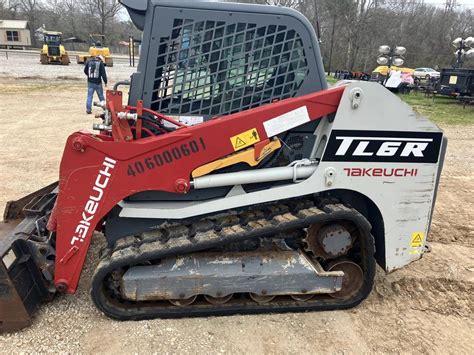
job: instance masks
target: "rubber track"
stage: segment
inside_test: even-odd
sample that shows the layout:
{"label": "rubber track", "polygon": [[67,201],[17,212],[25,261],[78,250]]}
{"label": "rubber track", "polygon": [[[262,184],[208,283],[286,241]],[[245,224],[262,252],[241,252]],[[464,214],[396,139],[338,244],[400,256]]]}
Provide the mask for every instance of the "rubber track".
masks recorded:
{"label": "rubber track", "polygon": [[[355,306],[368,296],[372,289],[375,272],[374,243],[369,222],[359,212],[340,203],[332,203],[315,206],[312,200],[307,199],[296,203],[279,204],[239,213],[220,214],[213,217],[208,217],[187,225],[177,224],[160,227],[152,232],[133,237],[127,237],[118,241],[112,250],[106,250],[93,276],[91,295],[97,307],[111,318],[122,320],[133,320],[159,318],[172,318],[198,316],[208,316],[252,313],[308,311],[342,309]],[[223,305],[197,304],[181,307],[155,302],[138,302],[122,301],[109,297],[111,291],[107,289],[107,279],[114,270],[145,263],[152,260],[204,250],[259,237],[285,237],[284,231],[303,228],[313,224],[343,219],[351,221],[359,228],[363,271],[365,275],[363,287],[357,295],[347,300],[340,300],[328,297],[316,297],[309,301],[303,302],[276,299],[269,303],[261,304],[245,299],[234,299]]]}

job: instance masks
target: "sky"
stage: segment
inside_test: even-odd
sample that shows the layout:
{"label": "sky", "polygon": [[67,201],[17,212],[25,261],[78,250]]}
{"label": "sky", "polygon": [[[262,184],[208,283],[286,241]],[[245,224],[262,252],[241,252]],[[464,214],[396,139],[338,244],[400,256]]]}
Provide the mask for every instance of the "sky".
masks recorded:
{"label": "sky", "polygon": [[[456,0],[457,3],[461,8],[466,7],[474,8],[474,0]],[[446,0],[425,0],[425,3],[439,6],[444,6],[444,5],[446,2]]]}
{"label": "sky", "polygon": [[[474,8],[474,0],[456,0],[458,6],[461,10],[464,8]],[[445,5],[446,1],[447,0],[424,0],[425,4],[427,4],[439,6],[443,7]],[[120,18],[124,20],[128,20],[129,18],[127,11],[124,8],[120,13]]]}

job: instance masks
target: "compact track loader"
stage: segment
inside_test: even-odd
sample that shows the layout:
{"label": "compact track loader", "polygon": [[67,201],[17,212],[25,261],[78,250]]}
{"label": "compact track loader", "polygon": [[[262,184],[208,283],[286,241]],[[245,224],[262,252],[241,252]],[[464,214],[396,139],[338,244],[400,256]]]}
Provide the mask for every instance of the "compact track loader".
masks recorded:
{"label": "compact track loader", "polygon": [[0,243],[0,330],[5,331],[27,327],[36,308],[59,292],[75,293],[93,234],[103,233],[107,243],[92,277],[91,298],[98,308],[110,317],[121,320],[219,315],[226,314],[344,309],[358,305],[372,291],[376,263],[388,273],[421,258],[424,254],[447,142],[440,129],[378,84],[366,82],[354,82],[327,89],[317,38],[310,24],[300,13],[281,7],[195,1],[141,0],[122,0],[136,26],[144,32],[139,67],[133,75],[127,104],[118,86],[107,92],[105,104],[100,102],[102,123],[94,126],[95,132],[81,131],[69,135],[59,170],[59,182],[7,205]]}
{"label": "compact track loader", "polygon": [[54,31],[43,31],[43,45],[40,54],[40,62],[44,65],[51,64],[70,65],[70,59],[68,53],[65,48],[63,44],[62,37],[62,33]]}
{"label": "compact track loader", "polygon": [[87,53],[77,55],[77,64],[84,64],[90,59],[100,55],[104,57],[104,65],[106,66],[113,67],[113,59],[111,56],[110,49],[105,44],[106,39],[105,35],[99,34],[90,34],[90,46]]}

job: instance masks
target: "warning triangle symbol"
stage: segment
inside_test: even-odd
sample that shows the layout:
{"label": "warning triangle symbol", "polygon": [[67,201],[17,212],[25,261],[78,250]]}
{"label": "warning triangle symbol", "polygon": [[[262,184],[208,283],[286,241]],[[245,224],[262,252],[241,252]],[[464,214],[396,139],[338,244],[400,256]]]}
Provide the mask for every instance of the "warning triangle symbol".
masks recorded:
{"label": "warning triangle symbol", "polygon": [[421,243],[422,241],[421,235],[420,234],[416,234],[414,238],[413,239],[413,243]]}
{"label": "warning triangle symbol", "polygon": [[246,145],[245,140],[244,142],[241,138],[237,137],[235,143],[235,147],[236,149],[242,147]]}

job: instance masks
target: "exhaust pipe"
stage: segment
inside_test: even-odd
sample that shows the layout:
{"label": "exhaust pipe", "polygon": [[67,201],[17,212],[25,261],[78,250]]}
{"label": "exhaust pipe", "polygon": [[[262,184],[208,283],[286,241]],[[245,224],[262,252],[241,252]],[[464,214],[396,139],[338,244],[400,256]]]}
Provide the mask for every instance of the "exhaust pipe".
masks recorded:
{"label": "exhaust pipe", "polygon": [[4,215],[5,221],[0,222],[0,333],[14,331],[31,325],[31,317],[41,303],[51,298],[54,294],[49,281],[54,273],[54,262],[50,257],[55,251],[47,234],[46,227],[47,220],[55,203],[57,192],[57,182],[19,200],[8,202]]}

